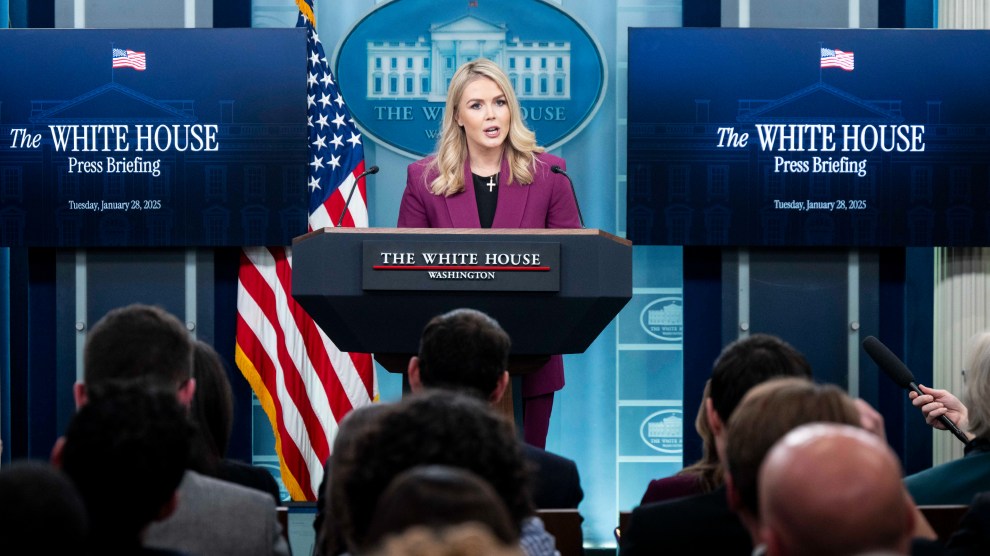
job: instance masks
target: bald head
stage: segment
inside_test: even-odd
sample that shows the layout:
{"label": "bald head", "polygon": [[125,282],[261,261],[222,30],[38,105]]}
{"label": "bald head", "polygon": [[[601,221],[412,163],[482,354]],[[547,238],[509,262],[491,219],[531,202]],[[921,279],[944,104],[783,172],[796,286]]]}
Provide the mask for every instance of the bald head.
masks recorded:
{"label": "bald head", "polygon": [[798,427],[786,435],[771,449],[760,470],[759,491],[761,502],[762,535],[771,556],[796,554],[817,556],[851,554],[880,549],[907,555],[913,526],[913,513],[901,480],[901,468],[896,456],[882,440],[867,431],[848,425],[815,423]]}

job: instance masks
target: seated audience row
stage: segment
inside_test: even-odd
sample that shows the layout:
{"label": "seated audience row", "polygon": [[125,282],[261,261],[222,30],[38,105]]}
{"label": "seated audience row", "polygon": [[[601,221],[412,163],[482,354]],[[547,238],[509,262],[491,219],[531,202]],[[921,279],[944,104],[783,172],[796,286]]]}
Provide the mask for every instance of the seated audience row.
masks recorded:
{"label": "seated audience row", "polygon": [[[976,337],[968,353],[964,402],[947,391],[925,387],[911,398],[934,428],[943,414],[969,433],[966,457],[902,480],[900,464],[883,437],[883,418],[862,400],[854,400],[836,386],[814,384],[810,366],[797,350],[777,337],[756,333],[727,345],[714,363],[695,425],[704,442],[704,457],[674,477],[653,481],[622,532],[620,554],[693,553],[793,555],[860,554],[979,554],[990,552],[990,466],[982,465],[990,446],[990,333]],[[23,535],[37,529],[40,516],[62,534],[38,533],[37,549],[54,553],[196,555],[289,554],[289,548],[274,514],[280,492],[268,472],[224,458],[232,424],[232,395],[223,362],[209,345],[193,340],[179,320],[157,307],[133,305],[111,311],[90,330],[85,346],[83,379],[74,388],[78,411],[53,450],[52,466],[22,462],[0,472],[0,532]],[[555,541],[536,514],[535,508],[576,508],[583,498],[575,462],[520,442],[511,421],[492,407],[507,389],[510,340],[497,322],[477,310],[459,309],[432,319],[424,329],[418,354],[407,365],[411,394],[398,402],[355,409],[340,423],[318,501],[316,554],[387,555],[448,554],[556,555]],[[940,544],[915,502],[972,504],[947,546]]]}

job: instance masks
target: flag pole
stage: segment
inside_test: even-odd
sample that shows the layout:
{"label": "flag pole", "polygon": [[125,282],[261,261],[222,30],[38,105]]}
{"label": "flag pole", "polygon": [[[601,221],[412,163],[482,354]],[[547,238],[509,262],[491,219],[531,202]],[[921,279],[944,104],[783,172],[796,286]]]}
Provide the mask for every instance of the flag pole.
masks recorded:
{"label": "flag pole", "polygon": [[821,84],[823,81],[822,71],[821,60],[821,52],[823,48],[823,43],[821,40],[819,43],[819,83]]}

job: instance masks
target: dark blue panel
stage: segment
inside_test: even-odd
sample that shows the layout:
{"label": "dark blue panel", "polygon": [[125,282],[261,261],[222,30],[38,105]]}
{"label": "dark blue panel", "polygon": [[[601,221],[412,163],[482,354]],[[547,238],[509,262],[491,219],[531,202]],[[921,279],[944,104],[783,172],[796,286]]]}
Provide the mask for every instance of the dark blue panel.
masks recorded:
{"label": "dark blue panel", "polygon": [[244,28],[251,27],[251,14],[252,0],[213,0],[213,28]]}
{"label": "dark blue panel", "polygon": [[[904,361],[914,374],[917,382],[925,384],[933,384],[934,337],[933,332],[935,279],[933,270],[935,264],[935,251],[931,249],[905,249],[905,275],[903,312],[904,316],[903,327],[904,348],[902,352]],[[904,390],[893,387],[893,391],[901,390],[891,397],[900,398],[903,421],[903,436],[900,447],[905,459],[905,472],[910,474],[931,466],[932,454],[932,439],[931,430],[918,410],[911,405]]]}
{"label": "dark blue panel", "polygon": [[[990,88],[990,75],[970,70],[990,63],[990,50],[984,48],[990,34],[980,31],[854,29],[643,29],[629,30],[627,236],[638,245],[881,246],[984,245],[990,241],[990,192],[983,186],[990,177],[990,108],[975,91]],[[850,62],[844,67],[826,67],[833,58]]]}
{"label": "dark blue panel", "polygon": [[[4,206],[0,214],[0,246],[156,246],[288,245],[292,238],[307,231],[306,41],[304,29],[85,29],[44,31],[12,30],[0,34],[0,51],[19,53],[0,64],[0,97],[3,103],[3,123],[0,127],[0,161],[4,168]],[[140,65],[114,68],[120,51]],[[56,59],[61,71],[47,70]]]}
{"label": "dark blue panel", "polygon": [[[10,276],[10,250],[6,248],[0,248],[0,441],[7,441],[9,445],[11,416],[10,407],[11,366],[10,349],[10,295],[11,291]],[[5,464],[10,461],[9,455],[0,452],[0,460]],[[0,1],[0,8],[4,7]]]}
{"label": "dark blue panel", "polygon": [[27,458],[48,459],[55,441],[62,431],[58,428],[57,417],[60,406],[72,407],[71,391],[59,393],[58,386],[60,375],[56,363],[55,306],[55,251],[50,249],[34,249],[26,251],[28,279],[26,319],[18,322],[27,324],[21,328],[27,335],[26,342],[27,365],[21,369],[26,373],[26,397],[29,419],[26,452]]}
{"label": "dark blue panel", "polygon": [[[683,294],[685,306],[690,308],[684,312],[683,358],[684,362],[684,388],[683,405],[689,416],[700,404],[705,383],[711,374],[712,364],[720,352],[723,344],[721,327],[723,305],[722,288],[722,252],[719,248],[699,247],[685,247],[683,251],[684,263]],[[688,464],[702,458],[702,443],[694,428],[693,417],[684,420],[683,447],[683,461]]]}
{"label": "dark blue panel", "polygon": [[236,305],[238,272],[241,249],[226,248],[214,250],[214,346],[223,359],[229,374],[234,401],[234,415],[233,428],[228,449],[228,456],[243,461],[250,462],[252,455],[252,411],[253,395],[250,386],[238,370],[234,361],[237,310]]}
{"label": "dark blue panel", "polygon": [[88,321],[91,326],[112,309],[135,302],[158,305],[185,322],[185,250],[161,249],[157,250],[88,250],[86,255],[87,275],[87,299]]}
{"label": "dark blue panel", "polygon": [[682,2],[682,27],[721,27],[721,0],[691,0]]}
{"label": "dark blue panel", "polygon": [[750,331],[770,333],[779,336],[803,353],[811,364],[816,381],[835,383],[843,388],[847,387],[848,303],[848,252],[835,250],[798,251],[776,250],[751,250],[750,258]]}

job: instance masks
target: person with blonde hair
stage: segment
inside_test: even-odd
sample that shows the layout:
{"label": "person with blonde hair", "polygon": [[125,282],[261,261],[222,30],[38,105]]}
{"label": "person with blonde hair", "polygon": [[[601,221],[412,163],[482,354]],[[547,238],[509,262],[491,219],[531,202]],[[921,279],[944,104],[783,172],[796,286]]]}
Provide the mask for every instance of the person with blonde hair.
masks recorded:
{"label": "person with blonde hair", "polygon": [[965,392],[961,400],[948,391],[920,385],[923,395],[909,394],[913,405],[921,409],[928,423],[936,428],[944,430],[945,426],[936,419],[943,414],[957,425],[970,439],[963,458],[944,463],[905,478],[905,484],[917,503],[924,505],[953,504],[969,504],[977,493],[990,490],[990,332],[981,332],[970,339],[964,360]]}
{"label": "person with blonde hair", "polygon": [[[525,124],[520,105],[509,79],[501,68],[490,60],[479,58],[463,64],[453,75],[448,90],[445,112],[435,153],[409,165],[406,186],[399,209],[398,226],[421,228],[580,228],[582,224],[577,203],[566,177],[558,172],[566,168],[565,160],[548,153],[537,144],[535,135]],[[522,382],[524,434],[526,442],[541,448],[545,445],[554,392],[564,387],[563,361],[556,354],[541,368],[524,376]]]}

